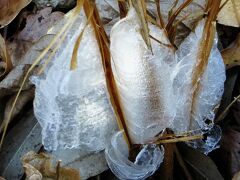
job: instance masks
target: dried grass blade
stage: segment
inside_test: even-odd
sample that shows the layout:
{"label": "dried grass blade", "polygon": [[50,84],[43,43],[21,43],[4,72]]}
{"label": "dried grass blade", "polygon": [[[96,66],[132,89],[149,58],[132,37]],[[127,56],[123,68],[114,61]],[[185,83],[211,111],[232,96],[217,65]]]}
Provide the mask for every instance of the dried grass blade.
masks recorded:
{"label": "dried grass blade", "polygon": [[78,37],[74,46],[74,47],[71,60],[70,66],[70,70],[74,70],[77,69],[77,59],[78,51],[83,35],[86,28],[89,23],[91,16],[92,18],[93,13],[93,9],[92,9],[89,16],[87,21],[83,29],[80,33]]}
{"label": "dried grass blade", "polygon": [[[199,45],[198,57],[195,68],[193,71],[192,76],[192,84],[193,94],[191,112],[190,117],[194,108],[196,98],[198,94],[200,87],[200,78],[203,74],[205,71],[206,67],[208,63],[209,57],[214,41],[215,34],[216,28],[216,23],[215,23],[220,6],[221,0],[208,0],[206,12],[207,10],[208,14],[204,27],[203,34],[201,40],[200,47]],[[192,126],[192,122],[190,119],[190,127]]]}
{"label": "dried grass blade", "polygon": [[94,10],[93,15],[90,22],[94,29],[95,34],[99,47],[101,54],[103,67],[105,74],[107,87],[109,95],[110,100],[115,113],[118,125],[120,130],[124,130],[124,138],[130,148],[132,144],[128,133],[127,126],[125,122],[124,117],[122,112],[118,93],[113,75],[111,67],[111,59],[109,45],[109,40],[105,32],[97,9],[95,3],[94,3],[90,1],[85,1],[84,6],[84,10],[87,17],[89,17],[89,13],[92,6]]}
{"label": "dried grass blade", "polygon": [[181,137],[177,137],[170,139],[164,139],[158,140],[155,142],[153,143],[156,144],[163,144],[170,143],[183,142],[195,140],[199,139],[203,139],[203,135],[193,135],[195,136]]}
{"label": "dried grass blade", "polygon": [[157,7],[157,13],[160,25],[160,26],[163,30],[165,27],[165,25],[161,14],[160,1],[159,0],[155,0],[155,3]]}
{"label": "dried grass blade", "polygon": [[149,49],[152,50],[149,36],[149,30],[147,20],[147,15],[146,4],[144,0],[133,0],[133,5],[140,19],[142,28],[142,35],[145,42]]}
{"label": "dried grass blade", "polygon": [[0,73],[0,81],[12,68],[12,64],[10,56],[8,52],[4,38],[0,35],[0,57],[4,62],[5,64],[4,71],[1,75]]}
{"label": "dried grass blade", "polygon": [[169,18],[169,20],[166,26],[167,27],[165,27],[169,37],[173,36],[168,32],[171,32],[171,28],[172,28],[174,23],[173,23],[176,18],[184,8],[185,8],[193,1],[191,0],[186,0],[183,4],[182,3],[174,13],[173,11],[173,13]]}

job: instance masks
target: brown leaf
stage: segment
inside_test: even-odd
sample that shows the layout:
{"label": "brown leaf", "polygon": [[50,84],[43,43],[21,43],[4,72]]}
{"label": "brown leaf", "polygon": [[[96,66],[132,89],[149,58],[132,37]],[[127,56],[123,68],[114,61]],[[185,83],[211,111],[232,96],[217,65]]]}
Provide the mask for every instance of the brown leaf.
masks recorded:
{"label": "brown leaf", "polygon": [[224,178],[229,179],[237,172],[240,170],[240,145],[240,132],[237,131],[232,129],[228,129],[224,131],[222,137],[220,144],[220,148],[213,152],[213,156],[212,154],[214,160],[224,177]]}
{"label": "brown leaf", "polygon": [[224,60],[224,62],[227,68],[230,68],[235,66],[239,66],[240,64],[240,35],[239,33],[235,41],[228,47],[221,52],[222,56]]}
{"label": "brown leaf", "polygon": [[25,41],[29,41],[34,42],[38,40],[44,35],[45,35],[50,27],[57,21],[63,18],[64,15],[65,14],[59,11],[53,12],[51,7],[46,7],[48,8],[43,9],[35,14],[28,15],[25,28],[20,32],[17,38]]}
{"label": "brown leaf", "polygon": [[26,174],[26,180],[42,180],[42,178],[43,178],[41,173],[35,168],[31,165],[27,163],[23,163],[23,167]]}
{"label": "brown leaf", "polygon": [[[19,96],[19,101],[18,99],[17,103],[14,108],[12,114],[10,121],[10,123],[12,119],[18,115],[23,108],[29,101],[33,100],[34,96],[34,89],[29,89],[31,90],[21,92],[21,94]],[[15,97],[15,95],[11,97],[8,101],[6,105],[4,114],[4,118],[3,122],[0,127],[0,133],[2,132],[6,122],[14,101]]]}
{"label": "brown leaf", "polygon": [[240,171],[236,173],[232,179],[233,180],[240,180]]}
{"label": "brown leaf", "polygon": [[178,148],[181,154],[183,159],[185,162],[189,171],[194,179],[194,180],[198,180],[202,179],[211,180],[215,179],[219,180],[223,180],[223,178],[213,161],[210,158],[199,151],[190,147],[185,144],[181,143],[178,143]]}
{"label": "brown leaf", "polygon": [[30,0],[0,0],[0,28],[1,28],[9,24],[18,14],[21,10],[22,9],[26,6],[32,1]]}
{"label": "brown leaf", "polygon": [[[0,62],[2,65],[2,67],[0,66],[0,76],[0,80],[11,70],[12,66],[11,60],[6,46],[5,41],[1,35],[0,36]],[[1,70],[2,69],[4,70]]]}
{"label": "brown leaf", "polygon": [[[34,14],[31,14],[26,17],[26,24],[23,30],[19,32],[11,38],[11,41],[7,41],[7,43],[12,61],[14,65],[17,65],[21,59],[27,52],[31,47],[31,46],[39,41],[47,32],[52,25],[59,20],[63,18],[64,14],[63,13],[58,11],[52,13],[52,9],[53,8],[49,7],[39,11]],[[44,49],[47,45],[43,48]]]}
{"label": "brown leaf", "polygon": [[[36,154],[35,152],[31,151],[30,151],[22,157],[22,161],[23,165],[28,164],[35,168],[37,170],[42,174],[43,178],[65,180],[80,180],[80,175],[78,171],[74,169],[62,167],[60,167],[60,164],[56,165],[53,165],[51,158],[51,156],[45,153]],[[25,173],[27,173],[26,170]]]}
{"label": "brown leaf", "polygon": [[[223,24],[229,26],[240,27],[240,1],[238,0],[228,0],[228,1],[221,10],[218,15],[218,19],[217,17],[218,23]],[[227,0],[223,1],[222,0],[222,5],[225,1]]]}

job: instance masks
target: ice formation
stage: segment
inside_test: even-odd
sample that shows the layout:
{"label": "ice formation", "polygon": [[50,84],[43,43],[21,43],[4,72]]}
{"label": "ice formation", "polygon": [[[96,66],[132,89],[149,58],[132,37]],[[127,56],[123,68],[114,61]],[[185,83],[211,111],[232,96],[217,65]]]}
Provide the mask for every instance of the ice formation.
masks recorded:
{"label": "ice formation", "polygon": [[153,144],[149,145],[144,145],[144,146],[137,156],[135,162],[131,162],[128,158],[129,154],[128,147],[123,137],[123,132],[119,131],[112,139],[110,147],[106,149],[105,154],[106,152],[106,159],[110,168],[115,175],[120,179],[132,180],[141,179],[145,179],[151,175],[156,171],[163,160],[163,153],[164,155],[163,149],[161,149],[156,145]]}
{"label": "ice formation", "polygon": [[[153,54],[147,47],[140,33],[140,23],[137,14],[133,8],[129,12],[127,17],[116,23],[112,29],[110,39],[111,43],[112,67],[119,94],[121,106],[126,122],[130,136],[133,142],[137,144],[141,143],[145,143],[150,140],[163,129],[171,126],[175,114],[174,109],[174,105],[171,101],[173,92],[171,87],[171,83],[167,77],[170,77],[170,73],[171,65],[174,64],[174,53],[168,47],[162,46],[160,49],[158,43],[152,40],[152,44]],[[164,34],[160,29],[152,25],[150,28],[150,34],[157,39],[166,44],[169,43]]]}
{"label": "ice formation", "polygon": [[[209,57],[207,66],[202,76],[199,78],[200,84],[198,91],[194,94],[196,88],[192,86],[193,73],[197,65],[199,51],[205,20],[199,22],[194,32],[189,35],[182,43],[177,51],[173,52],[169,47],[163,45],[169,43],[163,31],[153,25],[149,24],[150,36],[155,37],[151,39],[152,51],[148,49],[141,35],[140,22],[134,9],[132,7],[129,11],[127,16],[114,25],[111,32],[111,43],[112,67],[119,95],[120,102],[126,122],[128,132],[133,143],[142,144],[152,140],[160,131],[168,127],[172,128],[176,134],[191,131],[198,133],[207,133],[209,135],[205,141],[201,140],[189,144],[207,153],[216,147],[216,145],[220,138],[221,132],[219,128],[213,125],[214,114],[213,110],[221,98],[224,89],[225,73],[225,69],[221,55],[217,47],[217,38],[216,38]],[[134,170],[135,166],[127,161],[128,154],[126,154],[127,145],[122,145],[118,134],[113,136],[112,143],[106,151],[106,158],[110,168],[120,179],[142,179],[147,177],[153,170],[146,167],[142,167],[142,172],[146,169],[145,176]],[[155,146],[156,151],[152,150],[152,154],[148,151],[154,167],[158,167],[161,161],[154,161],[155,153],[159,153]],[[205,121],[210,119],[210,124]],[[152,39],[157,39],[160,43]]]}
{"label": "ice formation", "polygon": [[[208,133],[206,141],[201,140],[190,143],[193,147],[199,148],[207,153],[217,146],[221,133],[219,128],[213,125],[214,114],[213,109],[221,99],[225,78],[225,70],[221,55],[217,48],[217,36],[211,51],[207,67],[201,78],[199,78],[200,85],[193,101],[192,75],[198,59],[198,52],[203,32],[204,20],[200,21],[194,31],[181,44],[176,52],[165,44],[170,44],[165,32],[158,27],[149,23],[152,50],[149,50],[142,37],[140,21],[134,9],[130,8],[127,16],[116,23],[111,31],[110,40],[111,44],[112,68],[119,96],[120,103],[131,140],[136,144],[144,144],[149,142],[165,128],[172,128],[176,134],[188,131],[195,131],[199,133]],[[36,93],[34,103],[35,114],[42,127],[43,144],[47,150],[84,148],[89,151],[99,151],[105,149],[109,145],[105,152],[108,165],[119,179],[144,179],[151,175],[159,166],[163,159],[163,149],[153,144],[144,145],[134,162],[128,161],[128,147],[123,138],[122,131],[115,134],[111,140],[112,135],[116,132],[117,126],[114,114],[108,98],[104,74],[101,62],[101,57],[96,39],[93,30],[89,24],[85,29],[78,53],[78,66],[76,70],[70,71],[70,62],[74,45],[79,34],[85,25],[86,21],[85,15],[81,14],[76,22],[69,32],[66,39],[54,57],[51,63],[41,76],[31,77],[36,87]]]}
{"label": "ice formation", "polygon": [[40,76],[33,77],[32,80],[36,86],[36,91],[34,103],[34,107],[35,115],[42,127],[42,135],[44,147],[49,150],[55,150],[59,148],[79,148],[83,147],[93,151],[102,150],[110,140],[111,135],[116,131],[117,127],[112,109],[108,100],[103,69],[101,62],[101,57],[95,36],[93,30],[89,24],[86,29],[85,29],[78,53],[78,69],[70,71],[70,63],[74,45],[79,34],[85,25],[85,17],[82,13],[78,18],[74,25],[68,33],[66,40],[62,45],[54,57],[50,66],[48,66],[44,73]]}

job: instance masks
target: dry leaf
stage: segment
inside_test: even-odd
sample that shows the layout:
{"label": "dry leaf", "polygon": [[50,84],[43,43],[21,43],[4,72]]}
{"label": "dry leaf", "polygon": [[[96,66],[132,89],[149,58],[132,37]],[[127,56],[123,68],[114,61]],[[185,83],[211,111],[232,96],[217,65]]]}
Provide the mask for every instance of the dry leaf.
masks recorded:
{"label": "dry leaf", "polygon": [[240,180],[240,171],[236,173],[232,179],[233,180]]}
{"label": "dry leaf", "polygon": [[12,66],[11,60],[6,46],[5,41],[1,35],[0,36],[0,80],[11,70]]}
{"label": "dry leaf", "polygon": [[[21,94],[19,96],[19,100],[17,102],[16,106],[14,107],[10,121],[10,123],[12,119],[18,115],[23,108],[29,101],[33,100],[34,96],[34,89],[29,89],[31,90],[21,92]],[[4,114],[4,118],[3,122],[0,127],[0,133],[2,132],[7,119],[11,109],[13,103],[15,98],[15,95],[11,97],[8,101],[6,105]]]}
{"label": "dry leaf", "polygon": [[[240,0],[228,0],[228,1],[221,10],[218,15],[218,19],[217,17],[218,23],[229,26],[240,27]],[[227,0],[223,1],[222,0],[222,5],[225,1]]]}
{"label": "dry leaf", "polygon": [[236,39],[228,48],[224,49],[221,53],[224,60],[224,62],[227,68],[230,68],[235,66],[240,65],[240,35],[239,33]]}
{"label": "dry leaf", "polygon": [[[8,41],[7,43],[12,61],[14,65],[20,64],[19,63],[20,59],[24,56],[33,44],[37,42],[46,34],[48,30],[54,23],[63,18],[64,14],[63,13],[58,11],[52,13],[52,9],[53,8],[49,7],[37,12],[38,13],[28,15],[26,19],[26,24],[23,30],[16,35],[11,38],[11,41]],[[44,49],[47,45],[46,46],[41,49]]]}
{"label": "dry leaf", "polygon": [[[36,154],[35,152],[31,151],[30,151],[22,157],[22,161],[23,165],[28,164],[35,168],[37,170],[42,174],[43,178],[57,179],[62,180],[80,180],[80,175],[78,171],[74,169],[60,167],[60,165],[53,165],[51,158],[51,156],[45,153]],[[25,173],[27,173],[26,170],[25,168]]]}
{"label": "dry leaf", "polygon": [[26,176],[26,180],[42,180],[42,178],[43,178],[41,173],[35,168],[31,165],[27,163],[24,163],[23,166]]}
{"label": "dry leaf", "polygon": [[1,28],[9,24],[18,14],[21,10],[22,9],[26,6],[32,1],[30,0],[0,0],[0,28]]}
{"label": "dry leaf", "polygon": [[53,12],[51,7],[46,7],[48,8],[43,9],[35,14],[28,15],[25,28],[20,32],[17,38],[22,40],[34,42],[38,40],[39,40],[39,38],[46,34],[49,28],[57,21],[63,18],[64,15],[65,14],[59,11]]}

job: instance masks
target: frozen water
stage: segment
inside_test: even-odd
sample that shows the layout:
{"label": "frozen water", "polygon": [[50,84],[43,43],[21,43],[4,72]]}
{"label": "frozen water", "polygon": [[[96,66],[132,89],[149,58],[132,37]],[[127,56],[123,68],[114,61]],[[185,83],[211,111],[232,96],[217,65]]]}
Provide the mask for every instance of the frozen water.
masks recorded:
{"label": "frozen water", "polygon": [[122,131],[114,135],[112,139],[111,144],[105,151],[106,157],[107,162],[111,170],[119,179],[126,180],[130,180],[145,179],[154,173],[158,168],[163,160],[163,154],[164,154],[163,150],[158,147],[158,146],[153,144],[149,145],[144,145],[144,146],[137,156],[135,162],[131,162],[128,158],[128,148],[126,143],[123,137],[123,133]]}
{"label": "frozen water", "polygon": [[116,131],[117,127],[114,115],[108,99],[105,82],[104,74],[101,62],[101,58],[97,43],[94,34],[93,29],[89,26],[85,29],[78,53],[78,67],[76,70],[70,71],[70,62],[75,42],[85,23],[85,18],[82,14],[75,23],[74,26],[79,28],[72,28],[69,32],[66,40],[60,48],[53,59],[51,65],[48,66],[43,75],[33,77],[32,80],[36,86],[36,93],[34,103],[34,108],[35,114],[42,127],[42,134],[44,147],[49,150],[55,150],[59,148],[81,148],[82,145],[89,147],[89,150],[103,150],[109,141],[112,134]]}
{"label": "frozen water", "polygon": [[[141,35],[140,31],[141,31],[138,17],[134,9],[130,9],[128,16],[114,25],[111,32],[111,46],[110,46],[112,58],[112,67],[119,94],[119,98],[131,139],[135,143],[145,143],[150,140],[164,128],[171,126],[175,113],[175,108],[172,97],[173,91],[171,84],[167,77],[170,77],[171,67],[174,63],[174,52],[166,46],[160,46],[155,40],[151,40],[152,44],[153,54],[147,47]],[[158,40],[165,44],[170,44],[163,31],[152,25],[150,25],[150,34]]]}

